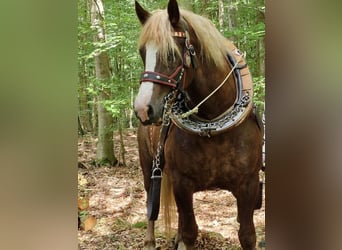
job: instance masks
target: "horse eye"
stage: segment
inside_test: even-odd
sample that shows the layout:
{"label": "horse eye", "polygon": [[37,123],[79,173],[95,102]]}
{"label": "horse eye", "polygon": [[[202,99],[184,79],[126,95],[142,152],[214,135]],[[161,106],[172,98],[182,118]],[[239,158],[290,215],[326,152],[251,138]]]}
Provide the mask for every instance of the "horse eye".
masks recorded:
{"label": "horse eye", "polygon": [[169,63],[173,63],[175,61],[175,57],[173,53],[168,53],[167,60]]}

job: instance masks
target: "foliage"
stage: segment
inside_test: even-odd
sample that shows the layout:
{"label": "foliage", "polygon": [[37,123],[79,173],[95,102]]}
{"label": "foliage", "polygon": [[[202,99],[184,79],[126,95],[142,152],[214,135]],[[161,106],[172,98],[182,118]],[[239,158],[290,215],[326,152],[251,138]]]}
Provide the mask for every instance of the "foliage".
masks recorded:
{"label": "foliage", "polygon": [[258,109],[262,112],[264,111],[265,89],[265,77],[261,76],[259,77],[257,77],[253,78],[254,86],[254,102],[258,107]]}
{"label": "foliage", "polygon": [[[128,115],[131,108],[131,90],[133,89],[134,97],[138,90],[138,82],[140,73],[143,69],[143,65],[137,51],[137,42],[140,28],[140,24],[135,15],[134,0],[120,0],[116,1],[108,0],[103,0],[105,15],[103,20],[106,31],[106,38],[105,42],[94,42],[94,30],[90,23],[90,0],[78,0],[79,21],[78,30],[78,39],[79,49],[78,53],[79,69],[79,91],[86,91],[89,108],[90,111],[96,104],[98,91],[107,89],[110,94],[110,100],[104,102],[106,109],[111,112],[114,120],[123,119],[128,122]],[[234,42],[240,50],[247,53],[247,62],[252,73],[255,85],[255,100],[259,106],[263,106],[265,86],[265,79],[263,73],[259,71],[260,57],[264,57],[264,53],[258,53],[265,48],[258,48],[258,40],[264,39],[265,33],[264,15],[265,7],[264,0],[245,0],[241,1],[233,0],[223,1],[225,14],[224,17],[223,34]],[[212,20],[218,28],[219,24],[219,19],[218,0],[210,1],[201,1],[197,0],[185,1],[179,0],[180,5]],[[109,82],[101,82],[95,79],[93,55],[105,50],[109,54],[112,76]],[[139,2],[149,10],[154,10],[166,7],[167,1],[140,0]],[[233,26],[230,30],[228,23],[228,18],[232,18],[233,22]],[[82,84],[86,84],[86,88],[81,88]]]}

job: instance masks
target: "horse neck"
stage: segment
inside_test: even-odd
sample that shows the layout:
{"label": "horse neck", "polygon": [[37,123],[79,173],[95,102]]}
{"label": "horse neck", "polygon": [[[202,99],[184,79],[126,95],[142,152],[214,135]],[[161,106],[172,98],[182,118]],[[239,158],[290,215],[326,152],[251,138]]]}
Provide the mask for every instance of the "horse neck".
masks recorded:
{"label": "horse neck", "polygon": [[[205,66],[200,61],[197,69],[196,69],[193,80],[188,89],[187,92],[190,98],[189,105],[191,109],[205,98],[212,93],[212,91],[218,87],[227,76],[231,69],[227,62],[226,69],[218,69],[215,65],[211,64]],[[221,114],[234,104],[236,96],[236,87],[234,79],[232,75],[231,75],[224,85],[212,96],[200,106],[198,115],[205,119],[213,119]]]}

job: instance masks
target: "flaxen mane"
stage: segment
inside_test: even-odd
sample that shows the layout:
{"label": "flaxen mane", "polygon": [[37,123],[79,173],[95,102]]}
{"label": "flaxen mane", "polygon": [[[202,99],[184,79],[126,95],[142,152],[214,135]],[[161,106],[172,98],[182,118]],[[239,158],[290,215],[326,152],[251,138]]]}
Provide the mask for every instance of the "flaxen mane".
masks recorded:
{"label": "flaxen mane", "polygon": [[[200,59],[210,61],[220,68],[226,66],[226,60],[227,48],[229,41],[215,28],[213,28],[214,24],[208,19],[188,11],[181,9],[180,12],[187,22],[189,26],[191,26],[195,32],[201,46]],[[143,27],[139,41],[138,46],[141,47],[150,42],[154,43],[158,48],[160,59],[163,63],[167,63],[167,57],[170,52],[178,54],[180,56],[181,54],[172,36],[173,28],[170,23],[167,11],[165,10],[158,10],[153,12],[151,16],[147,21]]]}

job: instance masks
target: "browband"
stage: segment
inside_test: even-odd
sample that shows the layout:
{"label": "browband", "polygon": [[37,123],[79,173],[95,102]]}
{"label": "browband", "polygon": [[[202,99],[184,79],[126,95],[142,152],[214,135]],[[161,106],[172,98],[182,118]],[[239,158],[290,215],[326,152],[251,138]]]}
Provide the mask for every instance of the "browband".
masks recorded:
{"label": "browband", "polygon": [[184,32],[174,32],[173,36],[176,37],[182,38],[186,38],[186,33]]}

